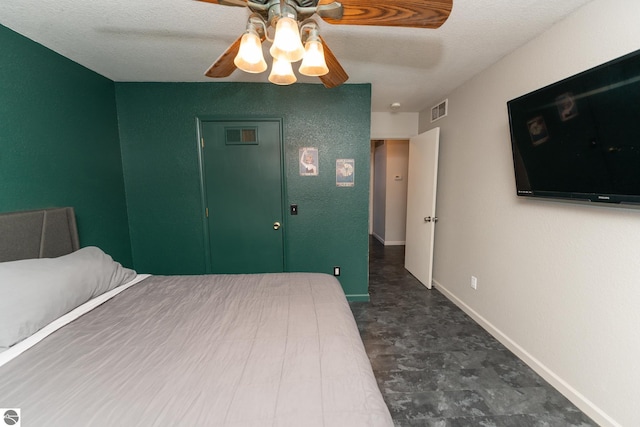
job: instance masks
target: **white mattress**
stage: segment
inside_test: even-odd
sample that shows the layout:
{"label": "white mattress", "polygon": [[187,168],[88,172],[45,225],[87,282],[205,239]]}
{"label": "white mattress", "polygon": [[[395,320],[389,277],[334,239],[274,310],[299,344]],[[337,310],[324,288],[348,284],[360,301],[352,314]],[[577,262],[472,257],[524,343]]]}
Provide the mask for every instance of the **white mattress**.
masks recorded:
{"label": "white mattress", "polygon": [[20,408],[24,426],[368,426],[392,426],[391,417],[380,393],[351,312],[338,281],[331,276],[311,273],[285,273],[260,275],[152,276],[63,327],[0,368],[0,407]]}

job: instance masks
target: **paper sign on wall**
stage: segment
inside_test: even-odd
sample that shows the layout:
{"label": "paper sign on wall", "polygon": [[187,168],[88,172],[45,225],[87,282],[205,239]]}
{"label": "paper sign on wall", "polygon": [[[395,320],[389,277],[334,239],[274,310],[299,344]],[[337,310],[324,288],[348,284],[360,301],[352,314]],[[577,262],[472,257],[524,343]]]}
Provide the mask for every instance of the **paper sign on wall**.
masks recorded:
{"label": "paper sign on wall", "polygon": [[318,159],[318,149],[313,147],[304,147],[299,149],[299,159],[300,165],[299,172],[301,176],[317,176],[319,172],[318,167],[319,160]]}
{"label": "paper sign on wall", "polygon": [[341,187],[353,187],[355,183],[354,181],[355,175],[355,163],[354,159],[336,159],[336,186]]}

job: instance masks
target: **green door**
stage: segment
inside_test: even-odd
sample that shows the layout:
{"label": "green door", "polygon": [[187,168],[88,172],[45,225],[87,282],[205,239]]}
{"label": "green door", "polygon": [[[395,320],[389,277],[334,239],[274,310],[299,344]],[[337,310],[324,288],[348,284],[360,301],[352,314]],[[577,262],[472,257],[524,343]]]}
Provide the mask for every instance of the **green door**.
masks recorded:
{"label": "green door", "polygon": [[205,194],[208,211],[208,226],[212,273],[255,273],[284,271],[282,181],[281,120],[253,120],[249,121],[201,121],[201,133],[203,140],[203,161]]}

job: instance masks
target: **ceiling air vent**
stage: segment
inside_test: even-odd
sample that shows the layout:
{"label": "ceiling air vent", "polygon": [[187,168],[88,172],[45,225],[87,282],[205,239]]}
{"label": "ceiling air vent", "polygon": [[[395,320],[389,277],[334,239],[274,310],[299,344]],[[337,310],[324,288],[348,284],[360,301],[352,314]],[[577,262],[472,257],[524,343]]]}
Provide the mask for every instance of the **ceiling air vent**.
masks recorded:
{"label": "ceiling air vent", "polygon": [[431,122],[434,122],[446,116],[447,116],[448,108],[448,99],[445,99],[445,100],[439,103],[431,109]]}

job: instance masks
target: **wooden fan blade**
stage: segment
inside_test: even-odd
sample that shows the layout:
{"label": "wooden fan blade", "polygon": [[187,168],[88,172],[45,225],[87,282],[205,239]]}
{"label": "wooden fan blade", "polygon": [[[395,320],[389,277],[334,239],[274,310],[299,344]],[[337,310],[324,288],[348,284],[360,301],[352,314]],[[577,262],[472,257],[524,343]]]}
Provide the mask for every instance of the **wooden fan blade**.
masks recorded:
{"label": "wooden fan blade", "polygon": [[[388,0],[384,1],[372,0],[339,0],[343,7],[343,17],[340,19],[322,18],[327,22],[332,24],[353,25],[392,26],[403,27],[428,28],[438,28],[445,22],[451,13],[453,0]],[[319,4],[329,4],[335,0],[320,0]]]}
{"label": "wooden fan blade", "polygon": [[320,39],[323,45],[323,49],[326,63],[330,71],[326,74],[319,77],[326,88],[332,88],[340,85],[347,81],[349,77],[333,53],[329,48],[323,38],[320,35]]}
{"label": "wooden fan blade", "polygon": [[228,6],[232,6],[245,7],[247,3],[247,0],[195,0],[214,4],[218,4]]}
{"label": "wooden fan blade", "polygon": [[210,67],[205,73],[205,76],[213,78],[219,78],[226,77],[232,74],[237,68],[234,62],[235,57],[239,51],[242,35],[231,44],[231,45]]}

